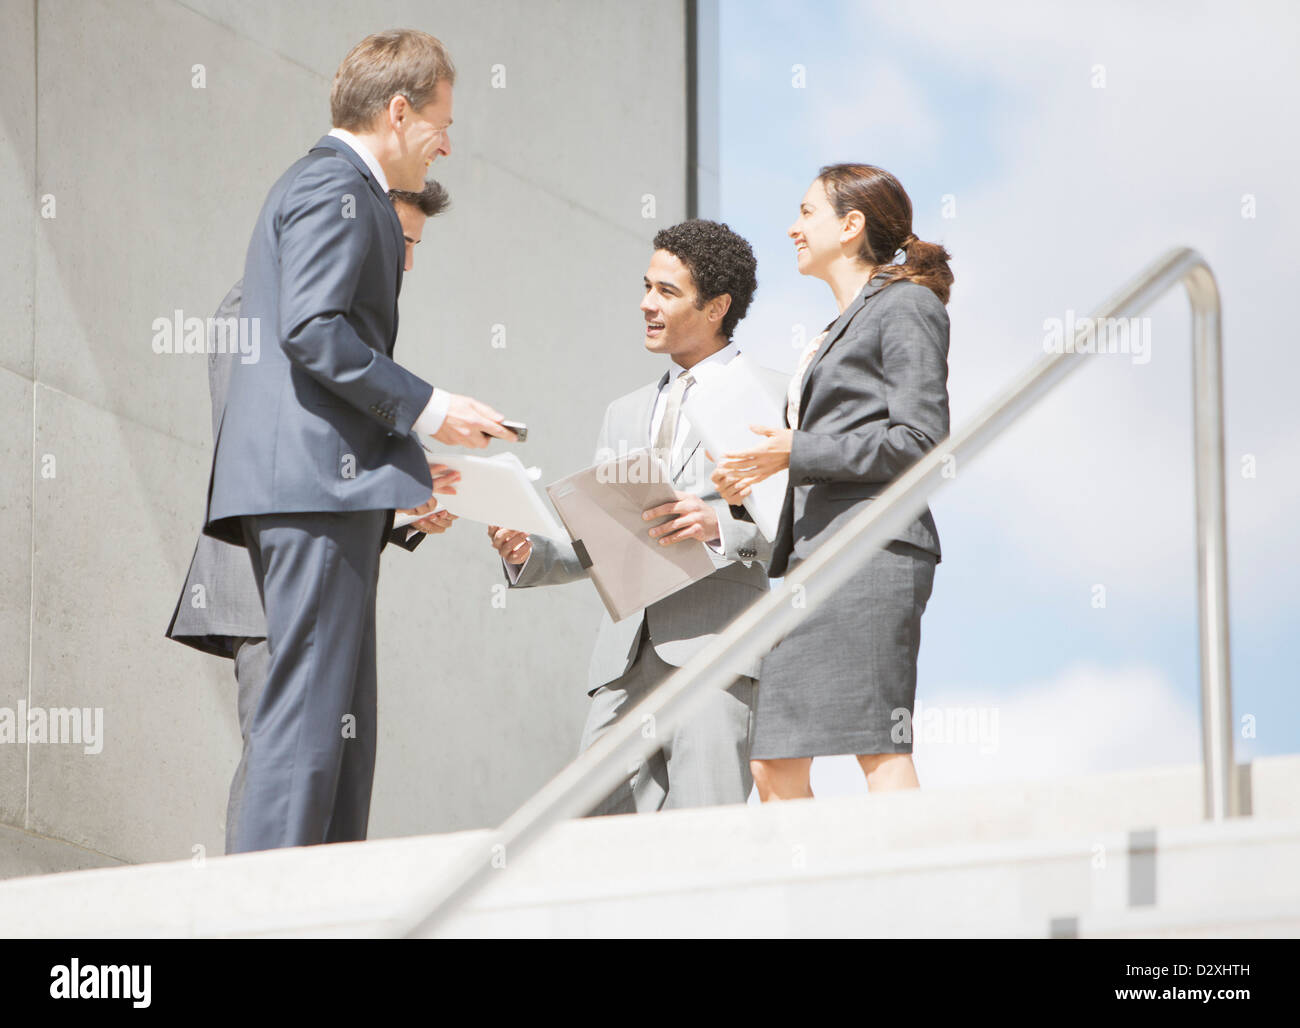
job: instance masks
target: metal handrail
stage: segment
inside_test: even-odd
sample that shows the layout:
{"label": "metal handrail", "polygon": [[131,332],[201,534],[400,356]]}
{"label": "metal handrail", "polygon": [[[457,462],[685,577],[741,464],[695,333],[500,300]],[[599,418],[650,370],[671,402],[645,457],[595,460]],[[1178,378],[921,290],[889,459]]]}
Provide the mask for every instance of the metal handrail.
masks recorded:
{"label": "metal handrail", "polygon": [[[689,716],[708,689],[723,689],[734,683],[736,666],[757,660],[922,512],[930,495],[952,477],[945,469],[981,450],[1092,354],[1076,350],[1086,328],[1082,325],[1063,352],[1047,355],[1023,373],[961,430],[943,440],[789,573],[781,586],[765,594],[517,810],[499,828],[476,840],[418,906],[419,914],[401,933],[408,937],[428,935],[493,874],[507,868],[526,847],[557,821],[586,813],[659,746],[657,739]],[[1233,753],[1228,627],[1220,301],[1209,264],[1194,250],[1179,247],[1154,262],[1091,315],[1093,320],[1135,316],[1177,284],[1185,285],[1193,314],[1195,479],[1205,818],[1216,821],[1239,813]]]}

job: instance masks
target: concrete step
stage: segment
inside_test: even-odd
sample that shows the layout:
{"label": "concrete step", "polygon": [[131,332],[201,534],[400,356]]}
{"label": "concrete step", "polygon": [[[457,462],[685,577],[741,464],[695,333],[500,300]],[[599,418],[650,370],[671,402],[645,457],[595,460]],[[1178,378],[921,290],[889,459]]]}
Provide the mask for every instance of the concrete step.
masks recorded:
{"label": "concrete step", "polygon": [[0,879],[5,879],[100,867],[115,867],[128,866],[126,862],[105,854],[17,827],[0,824]]}
{"label": "concrete step", "polygon": [[[1255,815],[1216,825],[1201,822],[1199,767],[1137,771],[1067,780],[675,812],[566,822],[517,860],[508,854],[499,876],[446,926],[446,934],[462,936],[1027,936],[1255,931],[1289,934],[1300,892],[1300,756],[1256,760],[1245,777]],[[417,912],[413,907],[439,873],[463,853],[487,845],[486,832],[465,832],[14,879],[0,884],[3,934],[34,937],[133,936],[375,936],[395,931]]]}

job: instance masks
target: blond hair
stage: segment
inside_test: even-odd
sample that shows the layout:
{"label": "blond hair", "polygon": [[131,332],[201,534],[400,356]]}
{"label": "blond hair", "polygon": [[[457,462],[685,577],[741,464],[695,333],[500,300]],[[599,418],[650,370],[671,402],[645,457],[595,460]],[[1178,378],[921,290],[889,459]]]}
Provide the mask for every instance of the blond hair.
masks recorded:
{"label": "blond hair", "polygon": [[434,36],[418,30],[403,29],[386,31],[368,36],[351,49],[340,65],[334,77],[330,97],[332,124],[336,127],[353,131],[367,130],[385,110],[394,95],[402,94],[417,111],[434,99],[438,82],[454,84],[455,70],[445,46]]}

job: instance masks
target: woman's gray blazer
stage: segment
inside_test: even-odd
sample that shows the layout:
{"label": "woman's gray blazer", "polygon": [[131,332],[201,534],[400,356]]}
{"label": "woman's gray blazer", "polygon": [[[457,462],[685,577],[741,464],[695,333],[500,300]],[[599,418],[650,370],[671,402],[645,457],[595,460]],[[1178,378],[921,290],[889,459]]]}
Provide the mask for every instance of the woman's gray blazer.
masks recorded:
{"label": "woman's gray blazer", "polygon": [[[873,497],[949,433],[947,365],[949,322],[946,308],[930,288],[905,280],[891,283],[879,275],[870,281],[831,326],[803,381],[799,428],[793,432],[787,491],[768,573],[772,578],[784,575],[791,553],[801,560],[842,524],[863,499]],[[928,508],[895,538],[941,557],[940,544],[933,518]]]}

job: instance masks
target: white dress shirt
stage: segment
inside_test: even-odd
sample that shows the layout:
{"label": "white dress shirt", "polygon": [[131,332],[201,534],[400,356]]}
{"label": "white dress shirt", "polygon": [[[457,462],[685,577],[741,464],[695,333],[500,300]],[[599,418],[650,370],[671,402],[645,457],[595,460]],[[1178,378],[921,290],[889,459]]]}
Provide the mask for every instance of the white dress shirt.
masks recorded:
{"label": "white dress shirt", "polygon": [[[449,407],[450,394],[443,390],[435,387],[430,398],[425,407],[414,423],[415,430],[431,436],[441,428]],[[347,130],[335,127],[330,130],[329,135],[339,139],[353,150],[362,160],[373,176],[383,192],[387,194],[389,190],[388,180],[378,160],[362,139]]]}

